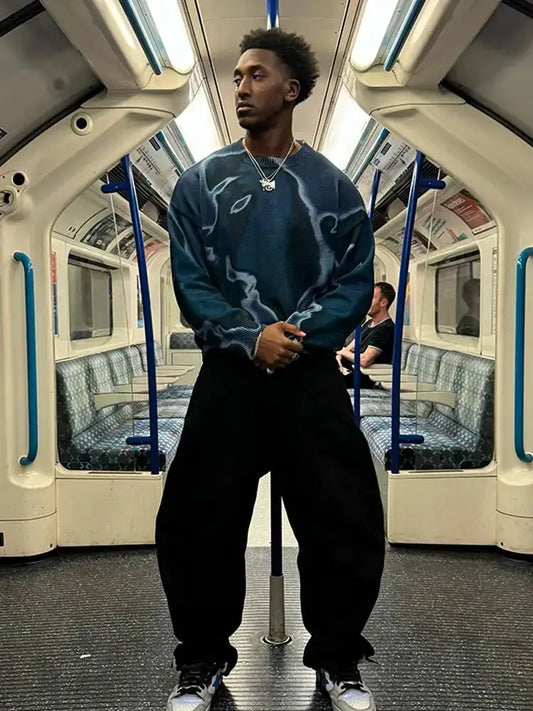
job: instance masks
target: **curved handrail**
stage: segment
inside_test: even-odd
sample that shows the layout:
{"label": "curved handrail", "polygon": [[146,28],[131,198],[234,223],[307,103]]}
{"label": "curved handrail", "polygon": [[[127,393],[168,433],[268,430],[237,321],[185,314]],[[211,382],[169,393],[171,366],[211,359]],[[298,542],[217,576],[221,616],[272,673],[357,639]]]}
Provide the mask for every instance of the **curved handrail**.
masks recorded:
{"label": "curved handrail", "polygon": [[27,466],[35,461],[38,451],[38,420],[36,346],[35,307],[34,273],[32,263],[27,254],[18,251],[13,254],[13,260],[22,264],[24,271],[25,291],[26,328],[27,374],[28,416],[28,435],[29,439],[27,455],[19,458],[19,465]]}
{"label": "curved handrail", "polygon": [[142,48],[154,74],[161,75],[163,71],[162,65],[159,59],[150,39],[145,31],[138,13],[136,9],[130,0],[120,0],[121,6]]}
{"label": "curved handrail", "polygon": [[518,258],[516,270],[516,291],[515,370],[515,380],[514,387],[515,391],[514,406],[514,446],[517,457],[522,461],[528,463],[533,462],[533,454],[525,451],[524,440],[524,373],[525,365],[524,361],[525,343],[525,311],[526,279],[527,261],[533,254],[533,246],[523,249]]}
{"label": "curved handrail", "polygon": [[421,152],[417,151],[409,195],[406,220],[403,240],[397,294],[397,304],[394,335],[392,379],[391,414],[391,473],[399,473],[400,461],[400,443],[423,443],[422,435],[412,434],[400,434],[400,397],[401,361],[407,279],[409,268],[410,252],[417,206],[419,187],[441,190],[446,187],[445,181],[422,177],[422,172],[425,156]]}
{"label": "curved handrail", "polygon": [[420,12],[424,4],[424,0],[413,0],[412,4],[398,33],[384,63],[384,71],[390,72],[399,55],[409,35]]}
{"label": "curved handrail", "polygon": [[121,191],[127,191],[130,214],[132,221],[142,299],[146,345],[148,393],[150,433],[149,437],[141,436],[134,436],[127,438],[126,443],[132,445],[150,445],[150,470],[153,475],[159,474],[159,447],[158,424],[156,368],[153,325],[151,307],[151,302],[142,229],[133,172],[130,158],[128,154],[121,159],[126,181],[119,183],[102,184],[101,191],[105,194]]}

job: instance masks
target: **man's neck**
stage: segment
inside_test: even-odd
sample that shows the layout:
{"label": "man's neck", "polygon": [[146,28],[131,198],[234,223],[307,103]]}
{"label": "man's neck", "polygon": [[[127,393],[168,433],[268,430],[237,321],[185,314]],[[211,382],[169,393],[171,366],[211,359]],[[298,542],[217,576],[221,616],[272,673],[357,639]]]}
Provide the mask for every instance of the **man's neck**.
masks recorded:
{"label": "man's neck", "polygon": [[[294,140],[292,129],[290,124],[286,126],[275,127],[259,132],[246,131],[244,142],[245,146],[254,156],[285,157]],[[293,150],[293,153],[301,147],[298,145]]]}
{"label": "man's neck", "polygon": [[379,314],[372,318],[372,325],[375,326],[384,321],[390,318],[390,316],[388,312],[384,312]]}

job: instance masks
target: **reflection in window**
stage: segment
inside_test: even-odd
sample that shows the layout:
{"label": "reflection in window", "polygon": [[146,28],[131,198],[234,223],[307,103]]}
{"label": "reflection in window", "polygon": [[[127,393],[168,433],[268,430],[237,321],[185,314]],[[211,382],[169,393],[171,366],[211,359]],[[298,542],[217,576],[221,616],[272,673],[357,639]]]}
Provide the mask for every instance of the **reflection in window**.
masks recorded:
{"label": "reflection in window", "polygon": [[474,337],[478,337],[480,329],[480,261],[479,254],[475,253],[447,263],[437,268],[436,273],[436,332]]}
{"label": "reflection in window", "polygon": [[111,270],[103,266],[69,255],[68,269],[70,339],[75,340],[111,336],[113,329],[112,296],[112,283]]}

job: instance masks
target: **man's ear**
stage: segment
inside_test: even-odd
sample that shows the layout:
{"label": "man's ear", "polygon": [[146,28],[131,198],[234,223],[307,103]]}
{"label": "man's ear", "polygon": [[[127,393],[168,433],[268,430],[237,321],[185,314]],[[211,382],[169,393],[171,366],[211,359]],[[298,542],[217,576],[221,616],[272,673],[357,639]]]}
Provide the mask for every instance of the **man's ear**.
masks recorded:
{"label": "man's ear", "polygon": [[298,97],[300,93],[300,82],[295,79],[290,79],[288,83],[288,89],[285,95],[285,100],[289,103],[294,103]]}

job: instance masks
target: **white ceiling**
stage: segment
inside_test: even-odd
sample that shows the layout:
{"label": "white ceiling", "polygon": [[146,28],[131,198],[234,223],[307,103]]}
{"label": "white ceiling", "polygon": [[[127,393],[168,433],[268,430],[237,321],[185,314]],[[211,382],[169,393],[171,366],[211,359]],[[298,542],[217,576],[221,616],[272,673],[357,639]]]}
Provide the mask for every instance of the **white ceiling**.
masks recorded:
{"label": "white ceiling", "polygon": [[[331,93],[335,85],[330,83],[330,77],[336,80],[340,60],[344,54],[346,44],[352,23],[344,21],[358,4],[358,0],[280,0],[280,26],[283,30],[300,34],[310,43],[317,56],[320,65],[321,75],[312,96],[295,110],[295,136],[313,144],[319,126],[324,104],[331,100]],[[211,76],[212,92],[220,96],[221,106],[229,131],[231,141],[237,140],[243,133],[235,118],[233,92],[233,70],[239,55],[239,44],[241,39],[249,30],[266,26],[265,0],[188,0],[189,11],[194,1],[197,20],[195,29],[196,35],[202,27],[215,78]]]}

